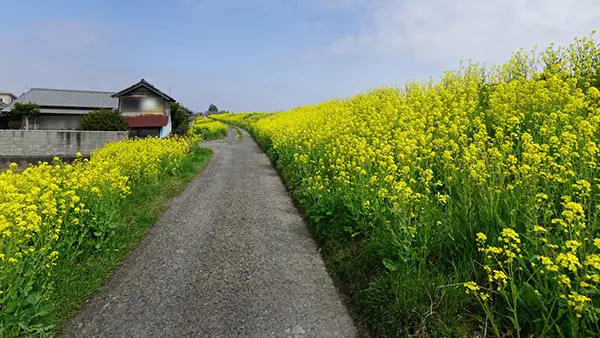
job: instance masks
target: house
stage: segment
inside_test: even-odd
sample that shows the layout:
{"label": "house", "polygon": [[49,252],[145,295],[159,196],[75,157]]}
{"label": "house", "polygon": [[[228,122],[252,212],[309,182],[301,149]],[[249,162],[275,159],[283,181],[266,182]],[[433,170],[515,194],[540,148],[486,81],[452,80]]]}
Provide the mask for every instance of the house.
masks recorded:
{"label": "house", "polygon": [[13,94],[9,92],[0,92],[0,109],[2,109],[11,104],[17,97]]}
{"label": "house", "polygon": [[38,88],[32,88],[22,95],[11,104],[0,111],[4,114],[8,114],[15,102],[24,103],[33,103],[40,106],[40,115],[28,118],[27,123],[23,122],[24,128],[29,129],[62,130],[71,130],[80,128],[80,120],[86,114],[92,111],[100,109],[118,109],[118,100],[111,97],[114,93],[110,92],[56,89]]}
{"label": "house", "polygon": [[111,96],[113,98],[118,99],[118,109],[124,118],[128,121],[130,129],[130,137],[135,136],[155,136],[166,137],[171,133],[172,129],[170,106],[175,100],[143,79],[141,81]]}
{"label": "house", "polygon": [[82,117],[92,111],[103,109],[114,109],[119,111],[128,122],[130,129],[130,136],[154,136],[167,137],[171,132],[171,125],[170,106],[175,100],[143,79],[141,81],[118,92],[33,88],[15,100],[9,105],[0,110],[0,114],[8,115],[15,102],[36,104],[40,106],[40,114],[30,118],[22,123],[23,127],[29,129],[62,130],[69,130],[80,129]]}

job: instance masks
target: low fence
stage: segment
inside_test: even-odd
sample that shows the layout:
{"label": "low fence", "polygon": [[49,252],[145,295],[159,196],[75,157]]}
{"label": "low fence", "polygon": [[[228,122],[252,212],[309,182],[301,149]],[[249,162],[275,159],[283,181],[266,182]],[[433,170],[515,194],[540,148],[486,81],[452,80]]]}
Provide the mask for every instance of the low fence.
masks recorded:
{"label": "low fence", "polygon": [[126,139],[128,136],[128,131],[87,131],[65,130],[0,130],[0,164],[15,162],[22,164],[29,162],[36,162],[39,160],[50,160],[54,157],[58,157],[64,159],[74,158],[78,152],[85,156],[89,156],[91,152],[102,147],[107,143]]}

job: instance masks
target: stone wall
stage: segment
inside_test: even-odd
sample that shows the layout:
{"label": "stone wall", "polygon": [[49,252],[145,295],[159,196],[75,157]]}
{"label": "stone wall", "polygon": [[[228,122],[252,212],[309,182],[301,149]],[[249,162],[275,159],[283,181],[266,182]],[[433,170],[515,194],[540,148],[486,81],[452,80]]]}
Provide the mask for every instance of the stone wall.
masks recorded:
{"label": "stone wall", "polygon": [[89,156],[91,152],[102,147],[108,142],[124,140],[128,135],[128,131],[84,131],[62,130],[0,130],[0,162],[6,162],[10,159],[21,163],[23,159],[36,159],[57,157],[62,158],[70,158],[75,156],[79,152],[84,156]]}

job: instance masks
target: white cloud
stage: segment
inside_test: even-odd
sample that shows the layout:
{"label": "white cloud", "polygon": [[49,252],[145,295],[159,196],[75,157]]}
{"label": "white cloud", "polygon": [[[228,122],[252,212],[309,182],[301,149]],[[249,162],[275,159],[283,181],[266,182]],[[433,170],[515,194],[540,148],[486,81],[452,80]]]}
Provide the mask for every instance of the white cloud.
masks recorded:
{"label": "white cloud", "polygon": [[331,54],[354,53],[366,50],[383,54],[396,53],[412,53],[417,60],[432,62],[452,63],[471,58],[475,61],[495,63],[504,61],[512,52],[521,48],[530,49],[535,45],[545,47],[552,42],[563,45],[571,42],[574,37],[581,37],[600,27],[600,3],[596,0],[491,0],[487,1],[475,0],[405,0],[382,0],[364,3],[369,23],[361,33],[355,36],[346,36],[332,43],[325,52]]}

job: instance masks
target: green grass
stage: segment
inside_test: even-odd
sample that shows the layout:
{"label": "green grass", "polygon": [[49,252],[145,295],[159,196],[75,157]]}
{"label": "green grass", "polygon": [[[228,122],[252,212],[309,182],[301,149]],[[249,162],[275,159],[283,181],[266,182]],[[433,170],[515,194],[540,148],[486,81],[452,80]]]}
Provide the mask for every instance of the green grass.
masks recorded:
{"label": "green grass", "polygon": [[170,199],[178,195],[186,186],[204,167],[212,155],[212,150],[196,147],[190,156],[184,159],[180,172],[174,176],[166,174],[151,184],[146,184],[142,188],[132,189],[132,195],[125,200],[116,225],[117,234],[108,247],[76,262],[59,261],[54,274],[56,285],[56,291],[53,295],[51,301],[55,310],[53,325],[60,330],[82,305],[88,297],[99,291],[109,274],[118,267],[132,249],[136,247],[147,231],[167,207]]}
{"label": "green grass", "polygon": [[234,128],[236,132],[237,136],[237,138],[241,140],[242,138],[243,140],[243,135],[241,131],[237,128]]}

